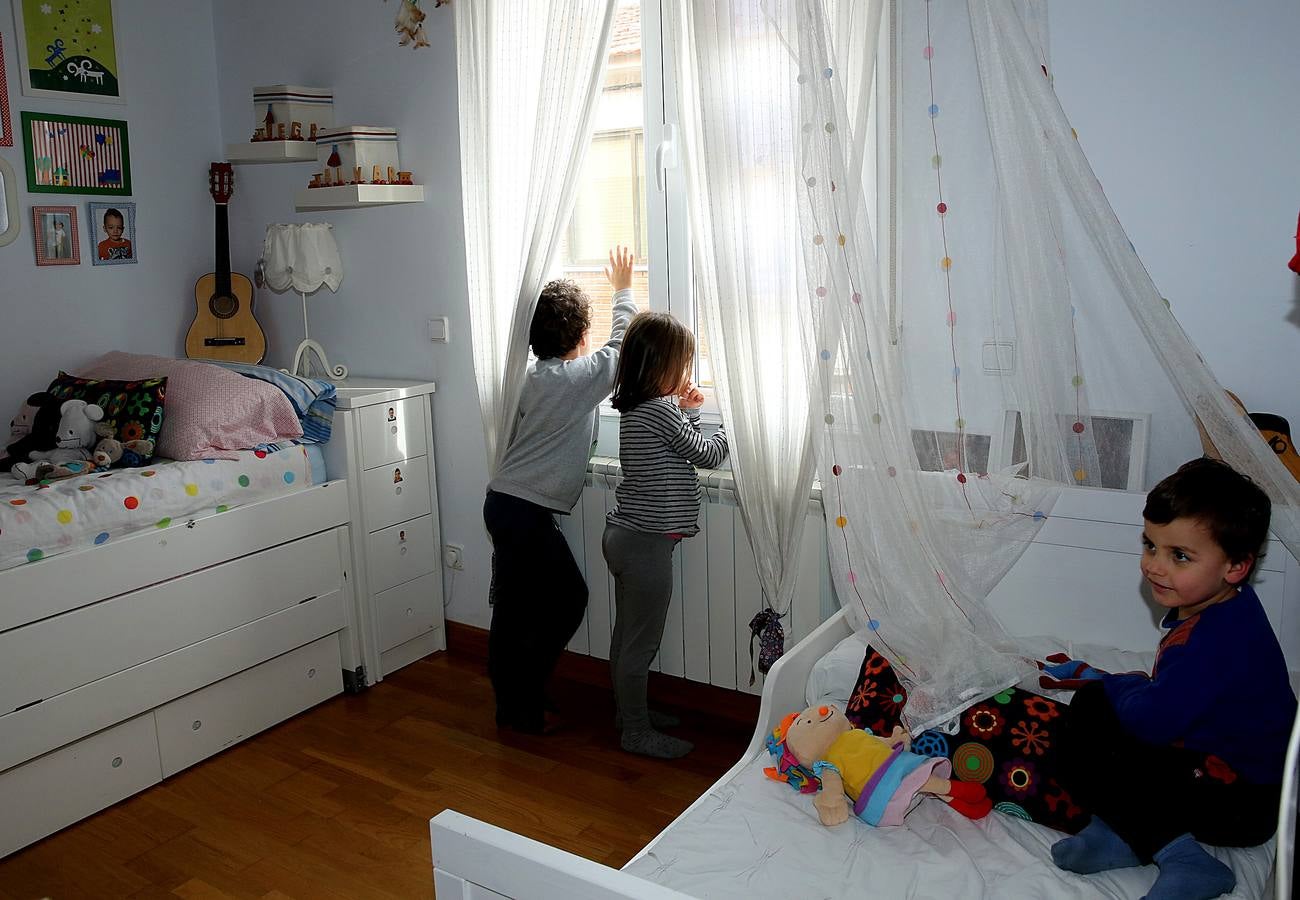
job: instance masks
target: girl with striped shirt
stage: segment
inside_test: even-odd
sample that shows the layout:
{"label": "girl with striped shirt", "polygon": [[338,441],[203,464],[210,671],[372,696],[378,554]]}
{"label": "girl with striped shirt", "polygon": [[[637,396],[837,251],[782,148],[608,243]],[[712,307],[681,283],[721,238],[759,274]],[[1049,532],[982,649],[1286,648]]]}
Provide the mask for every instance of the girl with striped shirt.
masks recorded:
{"label": "girl with striped shirt", "polygon": [[623,478],[616,492],[616,509],[608,515],[601,548],[615,581],[616,618],[611,642],[610,663],[624,750],[658,758],[679,758],[692,750],[692,743],[655,730],[676,724],[672,717],[650,713],[647,703],[648,671],[661,641],[672,591],[672,555],[679,540],[697,534],[701,489],[695,467],[715,468],[727,457],[728,445],[724,430],[705,440],[699,424],[704,395],[689,381],[695,346],[693,334],[668,313],[642,312],[634,318],[626,334],[614,384],[612,404],[620,413],[620,460]]}

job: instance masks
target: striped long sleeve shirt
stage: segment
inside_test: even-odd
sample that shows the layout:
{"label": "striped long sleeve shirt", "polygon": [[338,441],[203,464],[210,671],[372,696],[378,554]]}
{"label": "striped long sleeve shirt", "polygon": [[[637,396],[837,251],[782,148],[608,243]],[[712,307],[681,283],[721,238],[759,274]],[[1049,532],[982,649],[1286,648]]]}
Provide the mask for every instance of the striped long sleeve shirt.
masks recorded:
{"label": "striped long sleeve shirt", "polygon": [[729,446],[724,430],[705,440],[700,431],[699,410],[680,410],[670,396],[644,402],[622,414],[620,424],[620,458],[622,481],[616,491],[617,506],[608,516],[608,522],[636,531],[691,536],[697,533],[701,488],[695,466],[714,468],[727,458]]}

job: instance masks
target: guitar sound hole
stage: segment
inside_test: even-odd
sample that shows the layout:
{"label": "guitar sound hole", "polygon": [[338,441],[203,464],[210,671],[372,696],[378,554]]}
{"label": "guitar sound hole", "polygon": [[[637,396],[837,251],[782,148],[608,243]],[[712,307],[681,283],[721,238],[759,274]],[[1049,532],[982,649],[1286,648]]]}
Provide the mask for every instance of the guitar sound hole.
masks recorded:
{"label": "guitar sound hole", "polygon": [[239,306],[239,300],[233,297],[217,295],[212,297],[209,302],[209,306],[213,315],[220,319],[228,319],[234,316],[238,312]]}

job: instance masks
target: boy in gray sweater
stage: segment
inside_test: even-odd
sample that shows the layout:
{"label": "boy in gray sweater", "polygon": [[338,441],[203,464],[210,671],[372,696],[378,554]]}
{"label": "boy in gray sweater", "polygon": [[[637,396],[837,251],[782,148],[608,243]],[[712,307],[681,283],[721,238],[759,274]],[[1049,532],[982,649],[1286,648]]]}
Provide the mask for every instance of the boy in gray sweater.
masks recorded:
{"label": "boy in gray sweater", "polygon": [[570,280],[548,282],[540,295],[530,328],[530,344],[536,359],[527,372],[515,428],[498,471],[489,483],[483,516],[494,546],[492,586],[493,608],[489,640],[489,673],[496,695],[496,724],[522,732],[541,733],[546,729],[545,688],[558,657],[581,623],[587,604],[587,584],[554,517],[569,514],[580,497],[598,426],[597,406],[611,393],[624,333],[636,309],[631,289],[632,253],[623,247],[611,252],[605,274],[615,291],[610,340],[589,354],[590,302],[584,291]]}

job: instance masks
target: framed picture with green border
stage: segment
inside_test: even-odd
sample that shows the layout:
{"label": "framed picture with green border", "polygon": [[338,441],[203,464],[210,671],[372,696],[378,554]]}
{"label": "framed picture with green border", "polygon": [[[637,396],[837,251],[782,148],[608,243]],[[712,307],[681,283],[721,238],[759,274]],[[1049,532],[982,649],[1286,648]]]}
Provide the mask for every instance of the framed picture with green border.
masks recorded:
{"label": "framed picture with green border", "polygon": [[88,100],[113,103],[125,103],[122,91],[115,34],[112,0],[12,0],[19,56],[22,91],[25,96]]}
{"label": "framed picture with green border", "polygon": [[29,112],[21,112],[21,129],[25,155],[28,191],[35,193],[94,194],[126,196],[131,194],[128,133],[126,121]]}

